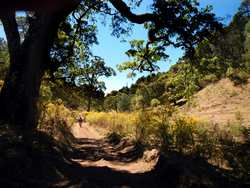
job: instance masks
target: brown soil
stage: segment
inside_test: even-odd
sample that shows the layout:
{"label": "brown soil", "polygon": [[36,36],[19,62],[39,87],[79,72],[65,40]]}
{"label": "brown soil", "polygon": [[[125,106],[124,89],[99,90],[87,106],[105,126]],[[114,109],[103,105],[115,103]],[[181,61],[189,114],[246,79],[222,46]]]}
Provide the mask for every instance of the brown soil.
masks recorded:
{"label": "brown soil", "polygon": [[[81,128],[77,123],[72,128],[72,132],[79,141],[74,146],[77,150],[77,154],[72,156],[73,161],[78,162],[81,166],[86,167],[107,167],[117,171],[125,171],[131,173],[140,173],[152,170],[156,163],[158,158],[158,150],[145,151],[144,153],[140,153],[133,143],[125,139],[121,140],[118,144],[113,144],[108,141],[103,133],[104,130],[101,131],[99,127],[99,129],[89,125],[90,124],[84,123]],[[152,160],[146,160],[150,158]]]}
{"label": "brown soil", "polygon": [[235,86],[229,79],[223,79],[216,83],[211,84],[202,90],[195,94],[192,100],[191,99],[191,104],[186,104],[180,109],[181,113],[196,117],[200,120],[214,123],[222,126],[224,125],[228,125],[232,124],[239,123],[244,126],[250,127],[250,114],[249,116],[250,108],[250,78],[248,83],[240,86]]}

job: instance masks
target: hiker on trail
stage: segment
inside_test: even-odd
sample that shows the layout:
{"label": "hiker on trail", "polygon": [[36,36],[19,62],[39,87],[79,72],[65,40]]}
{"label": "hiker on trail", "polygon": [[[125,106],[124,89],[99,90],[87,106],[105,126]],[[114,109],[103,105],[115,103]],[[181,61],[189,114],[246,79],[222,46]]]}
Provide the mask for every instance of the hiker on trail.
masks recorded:
{"label": "hiker on trail", "polygon": [[80,115],[78,119],[79,126],[82,127],[82,123],[85,122],[85,118],[84,118]]}

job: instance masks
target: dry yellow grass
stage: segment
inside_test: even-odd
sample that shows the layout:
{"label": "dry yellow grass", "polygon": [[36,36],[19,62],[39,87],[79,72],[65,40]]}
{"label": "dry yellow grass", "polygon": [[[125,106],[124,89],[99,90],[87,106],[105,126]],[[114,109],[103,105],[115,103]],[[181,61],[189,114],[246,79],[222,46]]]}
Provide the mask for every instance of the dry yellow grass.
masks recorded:
{"label": "dry yellow grass", "polygon": [[136,126],[138,119],[138,113],[136,112],[132,113],[128,113],[106,112],[87,112],[86,115],[86,120],[89,124],[97,126],[108,130],[112,132],[115,132],[121,135],[126,136],[131,136],[134,134]]}
{"label": "dry yellow grass", "polygon": [[250,108],[250,78],[246,85],[239,86],[235,86],[229,79],[223,79],[218,82],[210,85],[194,95],[191,104],[186,105],[179,110],[180,113],[190,116],[198,117],[202,120],[210,123],[217,124],[220,126],[226,126],[234,124],[239,123],[243,126],[250,127],[250,114],[249,116]]}

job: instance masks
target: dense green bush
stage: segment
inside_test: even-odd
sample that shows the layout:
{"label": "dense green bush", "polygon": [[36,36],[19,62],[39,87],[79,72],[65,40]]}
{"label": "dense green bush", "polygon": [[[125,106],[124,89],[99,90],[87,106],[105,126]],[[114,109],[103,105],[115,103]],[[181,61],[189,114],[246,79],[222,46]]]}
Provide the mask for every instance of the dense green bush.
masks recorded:
{"label": "dense green bush", "polygon": [[151,105],[149,106],[153,107],[156,107],[160,105],[160,101],[159,100],[154,98],[155,99],[152,99],[150,103]]}
{"label": "dense green bush", "polygon": [[173,134],[174,134],[175,141],[175,145],[179,152],[180,151],[182,153],[184,149],[188,147],[188,146],[192,147],[194,144],[194,126],[192,122],[188,122],[185,118],[181,117],[180,117],[176,119],[175,118],[175,122],[174,126],[175,126]]}

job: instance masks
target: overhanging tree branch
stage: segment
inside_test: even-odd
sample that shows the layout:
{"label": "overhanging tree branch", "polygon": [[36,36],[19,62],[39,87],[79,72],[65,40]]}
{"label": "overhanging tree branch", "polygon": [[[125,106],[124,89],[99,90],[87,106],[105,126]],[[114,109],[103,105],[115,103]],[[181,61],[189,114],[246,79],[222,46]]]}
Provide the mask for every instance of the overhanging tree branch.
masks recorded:
{"label": "overhanging tree branch", "polygon": [[129,6],[127,6],[127,4],[121,0],[109,0],[114,7],[119,11],[121,15],[125,17],[130,21],[134,23],[141,24],[145,23],[146,22],[152,21],[153,22],[157,22],[157,18],[156,15],[150,13],[140,14],[139,15],[132,13],[132,12]]}

